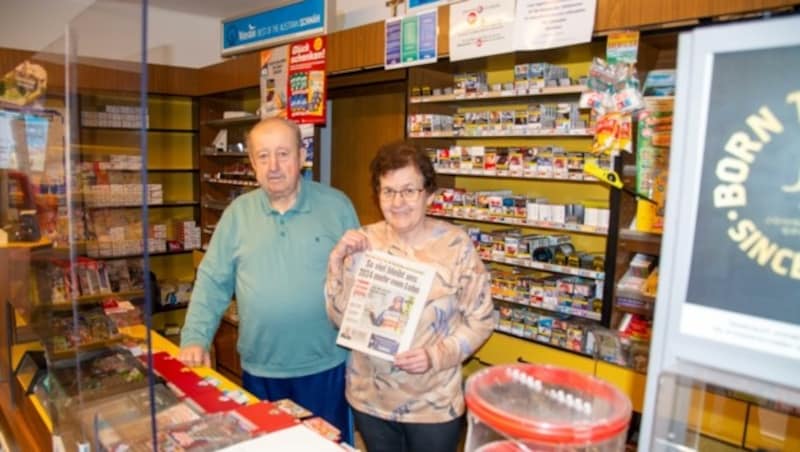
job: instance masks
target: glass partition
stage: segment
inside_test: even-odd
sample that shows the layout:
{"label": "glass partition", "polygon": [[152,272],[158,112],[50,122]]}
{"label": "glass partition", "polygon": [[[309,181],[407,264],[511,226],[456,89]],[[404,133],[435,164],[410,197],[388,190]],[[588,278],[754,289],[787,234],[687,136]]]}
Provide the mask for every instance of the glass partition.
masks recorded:
{"label": "glass partition", "polygon": [[[4,335],[2,369],[12,403],[27,416],[35,436],[48,435],[55,450],[82,450],[86,447],[109,448],[121,441],[117,432],[121,423],[136,424],[146,440],[154,432],[154,407],[163,408],[178,402],[162,395],[148,364],[151,356],[149,344],[154,280],[150,276],[149,254],[166,251],[166,237],[151,219],[151,205],[163,204],[163,194],[148,172],[148,108],[144,46],[146,1],[97,1],[65,21],[60,36],[36,52],[15,51],[16,61],[3,61],[0,74],[0,222],[6,237],[0,256]],[[98,45],[115,48],[118,59],[96,59]]]}

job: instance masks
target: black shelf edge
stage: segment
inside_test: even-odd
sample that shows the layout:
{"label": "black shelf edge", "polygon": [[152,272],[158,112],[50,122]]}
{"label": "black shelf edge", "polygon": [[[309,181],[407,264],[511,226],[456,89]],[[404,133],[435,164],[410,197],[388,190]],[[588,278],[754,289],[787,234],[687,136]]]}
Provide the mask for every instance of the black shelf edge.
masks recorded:
{"label": "black shelf edge", "polygon": [[214,201],[204,201],[201,203],[201,207],[211,210],[224,211],[230,203],[226,203]]}
{"label": "black shelf edge", "polygon": [[184,304],[172,305],[165,306],[159,305],[153,306],[152,313],[164,313],[178,311],[187,309],[189,305],[188,303]]}
{"label": "black shelf edge", "polygon": [[[148,168],[145,170],[149,173],[191,173],[198,172],[201,170],[198,168]],[[133,168],[101,168],[100,171],[111,172],[136,173],[141,172],[141,168],[131,169]]]}
{"label": "black shelf edge", "polygon": [[621,305],[615,302],[614,309],[623,312],[640,315],[644,316],[649,318],[653,316],[653,310],[641,309],[629,306]]}
{"label": "black shelf edge", "polygon": [[662,234],[644,232],[628,229],[620,229],[620,238],[627,240],[640,242],[645,243],[660,244],[662,240]]}
{"label": "black shelf edge", "polygon": [[[86,256],[92,259],[104,260],[123,259],[130,258],[143,257],[145,253],[136,253],[134,254],[123,255],[107,256],[93,256],[88,255]],[[194,251],[194,249],[189,250],[171,251],[164,252],[150,253],[147,256],[152,257],[188,254]]]}
{"label": "black shelf edge", "polygon": [[203,152],[199,155],[206,157],[229,157],[244,158],[249,156],[248,153],[240,152]]}
{"label": "black shelf edge", "polygon": [[254,115],[242,117],[229,118],[210,120],[205,121],[200,124],[214,127],[219,127],[240,125],[244,125],[253,124],[257,122],[261,119],[259,116]]}
{"label": "black shelf edge", "polygon": [[148,128],[144,129],[138,128],[118,127],[104,126],[91,126],[81,125],[80,128],[84,130],[107,130],[116,131],[139,132],[143,130],[146,132],[163,133],[187,133],[194,134],[198,132],[198,129],[184,129],[162,128]]}
{"label": "black shelf edge", "polygon": [[[160,204],[149,204],[147,209],[160,208],[189,207],[197,206],[201,203],[198,201],[177,201],[173,202],[167,202]],[[86,209],[94,210],[111,209],[129,209],[136,208],[141,209],[144,205],[140,205],[123,205],[101,206],[85,206]]]}
{"label": "black shelf edge", "polygon": [[198,168],[177,168],[173,169],[169,168],[155,168],[151,169],[147,169],[147,172],[152,173],[196,173],[201,170]]}

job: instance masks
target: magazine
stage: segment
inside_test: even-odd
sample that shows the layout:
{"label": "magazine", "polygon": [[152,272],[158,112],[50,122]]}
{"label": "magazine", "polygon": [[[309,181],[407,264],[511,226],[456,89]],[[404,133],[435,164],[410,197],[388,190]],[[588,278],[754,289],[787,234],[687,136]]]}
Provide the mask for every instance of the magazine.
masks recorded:
{"label": "magazine", "polygon": [[348,295],[348,301],[337,339],[337,344],[380,358],[392,361],[397,353],[406,351],[410,346],[435,275],[435,270],[430,266],[377,251],[368,251],[357,257],[355,268],[355,279]]}

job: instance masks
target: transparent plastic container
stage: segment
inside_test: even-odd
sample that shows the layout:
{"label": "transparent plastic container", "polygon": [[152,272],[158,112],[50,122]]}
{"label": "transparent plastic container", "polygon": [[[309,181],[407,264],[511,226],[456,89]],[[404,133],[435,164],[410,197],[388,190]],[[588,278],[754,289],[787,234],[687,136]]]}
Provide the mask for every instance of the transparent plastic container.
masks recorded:
{"label": "transparent plastic container", "polygon": [[465,393],[468,412],[468,430],[465,452],[548,452],[552,451],[601,452],[623,451],[632,408],[630,400],[612,385],[588,375],[559,367],[528,364],[492,366],[476,373],[467,380]]}

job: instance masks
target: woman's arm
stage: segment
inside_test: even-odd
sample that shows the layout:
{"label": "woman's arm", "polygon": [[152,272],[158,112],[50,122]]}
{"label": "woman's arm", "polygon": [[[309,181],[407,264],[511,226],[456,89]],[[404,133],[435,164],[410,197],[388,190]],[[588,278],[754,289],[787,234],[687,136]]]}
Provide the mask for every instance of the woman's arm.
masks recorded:
{"label": "woman's arm", "polygon": [[464,233],[462,257],[454,272],[457,278],[457,305],[463,316],[463,323],[456,328],[453,334],[427,349],[432,369],[439,370],[457,366],[475,352],[488,338],[494,329],[493,308],[490,286],[490,275],[468,238]]}

